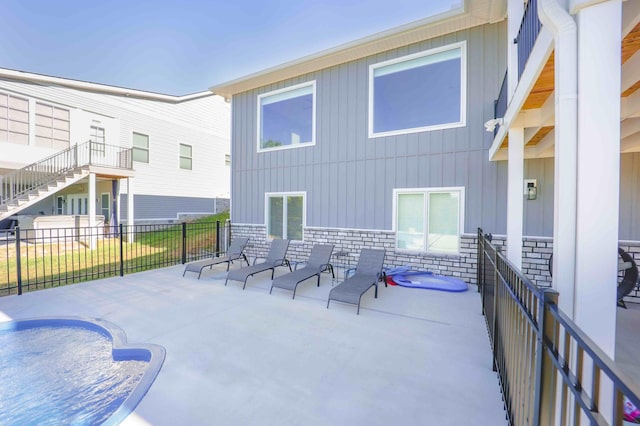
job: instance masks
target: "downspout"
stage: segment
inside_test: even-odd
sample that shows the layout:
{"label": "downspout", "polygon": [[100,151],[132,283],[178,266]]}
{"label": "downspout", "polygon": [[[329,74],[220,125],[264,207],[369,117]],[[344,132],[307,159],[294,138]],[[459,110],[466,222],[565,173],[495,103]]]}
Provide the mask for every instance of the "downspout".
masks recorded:
{"label": "downspout", "polygon": [[577,74],[577,24],[559,0],[538,0],[539,19],[546,28],[552,32],[555,42],[555,105],[556,121],[555,126],[554,205],[554,240],[553,287],[560,293],[559,302],[561,308],[570,318],[574,317],[575,300],[576,230],[577,206]]}

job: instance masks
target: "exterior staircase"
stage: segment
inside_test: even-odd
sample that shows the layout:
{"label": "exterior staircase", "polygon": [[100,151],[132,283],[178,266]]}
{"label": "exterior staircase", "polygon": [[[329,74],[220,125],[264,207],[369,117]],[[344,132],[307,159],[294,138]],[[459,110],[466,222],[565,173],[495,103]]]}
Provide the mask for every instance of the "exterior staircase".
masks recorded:
{"label": "exterior staircase", "polygon": [[102,168],[132,170],[131,148],[108,145],[90,141],[79,145],[75,145],[37,162],[3,176],[0,176],[0,220],[7,218],[39,202],[88,176],[93,165]]}

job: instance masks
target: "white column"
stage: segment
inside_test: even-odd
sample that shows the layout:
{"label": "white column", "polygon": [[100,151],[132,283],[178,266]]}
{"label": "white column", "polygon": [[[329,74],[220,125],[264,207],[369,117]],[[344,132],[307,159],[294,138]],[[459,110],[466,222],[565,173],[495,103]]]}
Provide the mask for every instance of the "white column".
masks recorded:
{"label": "white column", "polygon": [[135,241],[135,233],[133,232],[134,218],[134,203],[133,178],[129,177],[127,180],[127,225],[130,231],[131,231],[128,235],[128,239],[127,241],[131,243]]}
{"label": "white column", "polygon": [[553,287],[560,293],[558,305],[570,318],[574,316],[576,224],[577,145],[577,29],[574,20],[556,0],[538,0],[538,12],[541,23],[553,33],[555,44],[555,89],[554,94],[555,116],[554,201]]}
{"label": "white column", "polygon": [[89,173],[88,198],[88,212],[87,210],[88,218],[88,223],[90,235],[90,249],[92,250],[96,248],[97,235],[96,222],[96,177],[95,173]]}
{"label": "white column", "polygon": [[507,35],[508,57],[508,100],[511,100],[516,88],[518,81],[518,45],[514,41],[518,35],[520,26],[524,11],[524,2],[521,0],[508,0],[508,31]]}
{"label": "white column", "polygon": [[[122,183],[119,179],[116,194],[116,213],[118,221],[118,226],[121,222],[122,224],[121,209],[121,199]],[[116,232],[120,232],[117,229]]]}
{"label": "white column", "polygon": [[509,128],[508,161],[507,206],[507,257],[518,269],[522,268],[523,214],[524,146],[524,128]]}
{"label": "white column", "polygon": [[578,31],[578,164],[577,213],[575,322],[613,359],[615,348],[616,299],[620,166],[620,119],[621,35],[621,0],[611,0],[583,8],[577,13]]}

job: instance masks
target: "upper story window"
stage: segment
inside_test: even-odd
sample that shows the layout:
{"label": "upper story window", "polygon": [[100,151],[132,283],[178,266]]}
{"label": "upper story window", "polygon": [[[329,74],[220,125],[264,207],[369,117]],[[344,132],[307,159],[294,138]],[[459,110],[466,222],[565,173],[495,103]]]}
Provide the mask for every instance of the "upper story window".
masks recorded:
{"label": "upper story window", "polygon": [[69,110],[55,106],[42,103],[36,101],[35,108],[35,141],[36,145],[58,149],[67,149],[70,145],[70,114]]}
{"label": "upper story window", "polygon": [[315,81],[270,92],[258,96],[258,152],[271,150],[292,148],[311,145],[315,144]]}
{"label": "upper story window", "polygon": [[183,169],[192,170],[192,146],[184,144],[180,144],[180,168]]}
{"label": "upper story window", "polygon": [[21,98],[5,93],[0,93],[0,142],[9,142],[27,145],[29,144],[29,100]]}
{"label": "upper story window", "polygon": [[371,65],[369,69],[369,137],[377,137],[464,126],[466,119],[466,42],[461,42]]}
{"label": "upper story window", "polygon": [[145,163],[149,163],[149,136],[142,134],[133,132],[132,149],[132,157],[133,161]]}
{"label": "upper story window", "polygon": [[394,190],[394,225],[396,233],[396,249],[423,252],[453,254],[459,253],[460,239],[464,222],[464,187],[455,187],[453,188],[436,188],[398,189]]}
{"label": "upper story window", "polygon": [[104,154],[105,150],[105,129],[97,124],[92,124],[90,127],[90,134],[91,148],[92,152],[96,152]]}

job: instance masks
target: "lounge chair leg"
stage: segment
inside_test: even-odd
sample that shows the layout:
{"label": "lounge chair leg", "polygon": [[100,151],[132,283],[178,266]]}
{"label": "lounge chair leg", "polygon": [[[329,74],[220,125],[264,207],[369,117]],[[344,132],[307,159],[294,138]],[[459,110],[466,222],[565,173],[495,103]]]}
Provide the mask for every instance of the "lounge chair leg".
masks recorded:
{"label": "lounge chair leg", "polygon": [[357,308],[357,315],[359,315],[360,303],[359,301]]}
{"label": "lounge chair leg", "polygon": [[317,283],[317,287],[321,286],[320,285],[320,277],[321,279],[320,274],[321,276],[320,272],[317,276],[318,278]]}
{"label": "lounge chair leg", "polygon": [[273,285],[272,284],[270,290],[269,294],[272,294]]}
{"label": "lounge chair leg", "polygon": [[227,283],[228,279],[225,279],[225,286],[227,286]]}
{"label": "lounge chair leg", "polygon": [[294,287],[292,298],[292,300],[295,299],[295,294],[297,287],[298,286]]}
{"label": "lounge chair leg", "polygon": [[329,307],[330,299],[328,299],[326,308],[328,309]]}
{"label": "lounge chair leg", "polygon": [[186,273],[186,268],[185,271],[183,273],[183,277],[184,277]]}
{"label": "lounge chair leg", "polygon": [[378,285],[376,282],[375,287],[375,298],[379,297],[378,296]]}
{"label": "lounge chair leg", "polygon": [[198,279],[199,280],[201,276],[202,270],[199,272]]}
{"label": "lounge chair leg", "polygon": [[244,290],[246,286],[247,279],[245,279],[243,284],[243,288],[242,289]]}

